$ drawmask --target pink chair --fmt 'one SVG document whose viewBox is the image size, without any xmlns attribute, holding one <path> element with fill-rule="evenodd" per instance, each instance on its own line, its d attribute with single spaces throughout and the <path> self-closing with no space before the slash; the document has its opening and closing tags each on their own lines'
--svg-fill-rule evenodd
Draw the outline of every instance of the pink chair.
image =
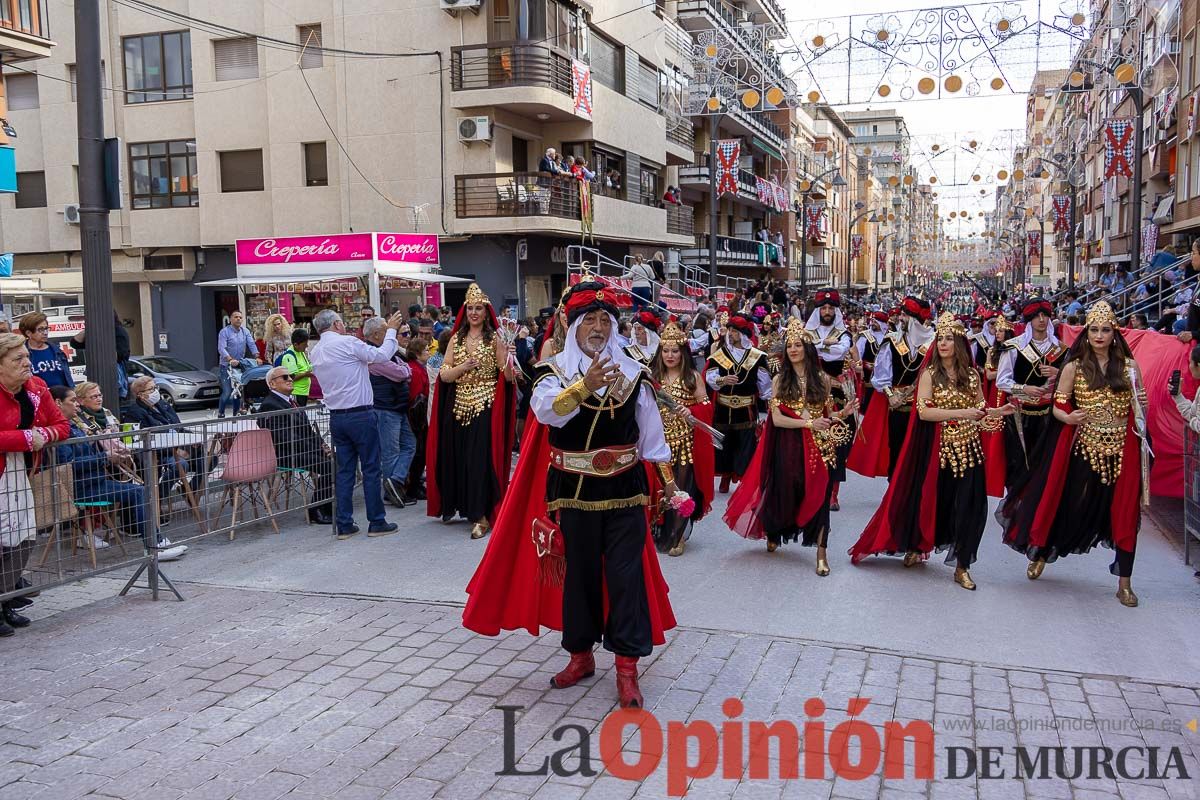
<svg viewBox="0 0 1200 800">
<path fill-rule="evenodd" d="M 266 487 L 267 482 L 275 478 L 277 467 L 277 459 L 270 431 L 265 429 L 251 429 L 237 433 L 226 454 L 226 462 L 220 479 L 226 484 L 221 505 L 217 513 L 218 521 L 227 502 L 232 498 L 232 515 L 229 535 L 230 541 L 234 538 L 240 501 L 244 500 L 256 507 L 260 499 L 263 504 L 276 534 L 281 533 L 274 519 L 274 513 Z"/>
</svg>

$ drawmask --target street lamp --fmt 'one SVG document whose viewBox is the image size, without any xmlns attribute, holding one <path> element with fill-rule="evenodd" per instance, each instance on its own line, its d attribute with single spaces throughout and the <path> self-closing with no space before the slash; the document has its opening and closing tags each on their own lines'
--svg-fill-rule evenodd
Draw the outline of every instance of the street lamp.
<svg viewBox="0 0 1200 800">
<path fill-rule="evenodd" d="M 800 279 L 801 285 L 801 296 L 807 296 L 807 251 L 808 237 L 807 200 L 808 196 L 820 181 L 832 174 L 831 186 L 844 187 L 847 183 L 840 173 L 840 167 L 836 165 L 810 181 L 801 181 L 801 222 L 802 244 Z"/>
</svg>

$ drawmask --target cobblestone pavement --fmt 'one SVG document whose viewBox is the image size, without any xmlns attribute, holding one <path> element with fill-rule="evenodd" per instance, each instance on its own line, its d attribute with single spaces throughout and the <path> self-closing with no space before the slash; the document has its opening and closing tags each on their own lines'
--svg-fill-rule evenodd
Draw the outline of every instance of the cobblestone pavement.
<svg viewBox="0 0 1200 800">
<path fill-rule="evenodd" d="M 160 800 L 429 798 L 615 798 L 667 796 L 665 765 L 640 784 L 611 776 L 503 776 L 503 716 L 496 705 L 523 706 L 514 737 L 521 767 L 528 770 L 565 745 L 551 737 L 556 726 L 573 723 L 596 733 L 614 703 L 612 658 L 600 653 L 597 676 L 570 690 L 549 690 L 548 678 L 564 662 L 555 635 L 482 638 L 460 628 L 458 606 L 189 585 L 186 603 L 111 597 L 116 581 L 97 579 L 42 607 L 43 617 L 0 645 L 7 678 L 0 687 L 0 799 L 99 797 Z M 933 720 L 937 735 L 935 780 L 780 780 L 776 761 L 767 780 L 710 778 L 693 782 L 688 797 L 1003 798 L 1195 798 L 1200 737 L 1185 726 L 1200 715 L 1198 687 L 1156 684 L 1106 676 L 1022 670 L 784 638 L 682 628 L 642 664 L 646 704 L 660 720 L 726 720 L 721 703 L 730 696 L 744 701 L 742 720 L 806 720 L 804 701 L 817 695 L 829 706 L 822 718 L 830 732 L 844 719 L 851 696 L 871 698 L 861 718 L 877 726 L 891 720 Z M 1179 747 L 1191 780 L 946 780 L 945 747 L 1019 746 Z M 598 766 L 598 736 L 592 736 L 592 753 Z"/>
</svg>

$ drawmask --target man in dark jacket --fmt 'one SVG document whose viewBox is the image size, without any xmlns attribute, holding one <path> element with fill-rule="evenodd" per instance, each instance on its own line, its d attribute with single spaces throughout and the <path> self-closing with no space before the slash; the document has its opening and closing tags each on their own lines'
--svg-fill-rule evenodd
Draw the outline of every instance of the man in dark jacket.
<svg viewBox="0 0 1200 800">
<path fill-rule="evenodd" d="M 321 525 L 332 525 L 331 491 L 333 466 L 329 450 L 303 411 L 291 396 L 292 378 L 285 367 L 274 367 L 267 374 L 268 393 L 259 406 L 259 412 L 288 412 L 266 415 L 259 420 L 260 426 L 270 431 L 276 452 L 277 463 L 284 468 L 308 471 L 313 477 L 315 506 L 308 511 L 309 521 Z"/>
<path fill-rule="evenodd" d="M 416 500 L 406 496 L 405 488 L 416 448 L 416 440 L 408 419 L 411 371 L 398 352 L 389 361 L 370 364 L 368 369 L 373 395 L 373 404 L 380 438 L 383 494 L 386 501 L 396 506 L 415 505 Z M 364 326 L 364 341 L 376 347 L 383 345 L 387 325 L 381 319 Z"/>
</svg>

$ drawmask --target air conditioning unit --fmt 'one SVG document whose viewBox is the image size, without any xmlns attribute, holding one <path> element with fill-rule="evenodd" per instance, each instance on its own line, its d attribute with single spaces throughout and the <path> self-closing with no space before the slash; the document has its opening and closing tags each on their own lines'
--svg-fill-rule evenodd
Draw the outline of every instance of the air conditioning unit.
<svg viewBox="0 0 1200 800">
<path fill-rule="evenodd" d="M 458 140 L 465 143 L 476 142 L 489 142 L 492 138 L 490 117 L 485 116 L 461 117 L 458 122 Z"/>
<path fill-rule="evenodd" d="M 64 223 L 71 225 L 80 225 L 80 208 L 79 204 L 66 204 L 63 209 Z"/>
<path fill-rule="evenodd" d="M 479 13 L 482 4 L 482 0 L 439 0 L 440 8 L 444 11 L 452 16 L 457 16 L 461 11 L 470 10 L 475 14 Z"/>
</svg>

